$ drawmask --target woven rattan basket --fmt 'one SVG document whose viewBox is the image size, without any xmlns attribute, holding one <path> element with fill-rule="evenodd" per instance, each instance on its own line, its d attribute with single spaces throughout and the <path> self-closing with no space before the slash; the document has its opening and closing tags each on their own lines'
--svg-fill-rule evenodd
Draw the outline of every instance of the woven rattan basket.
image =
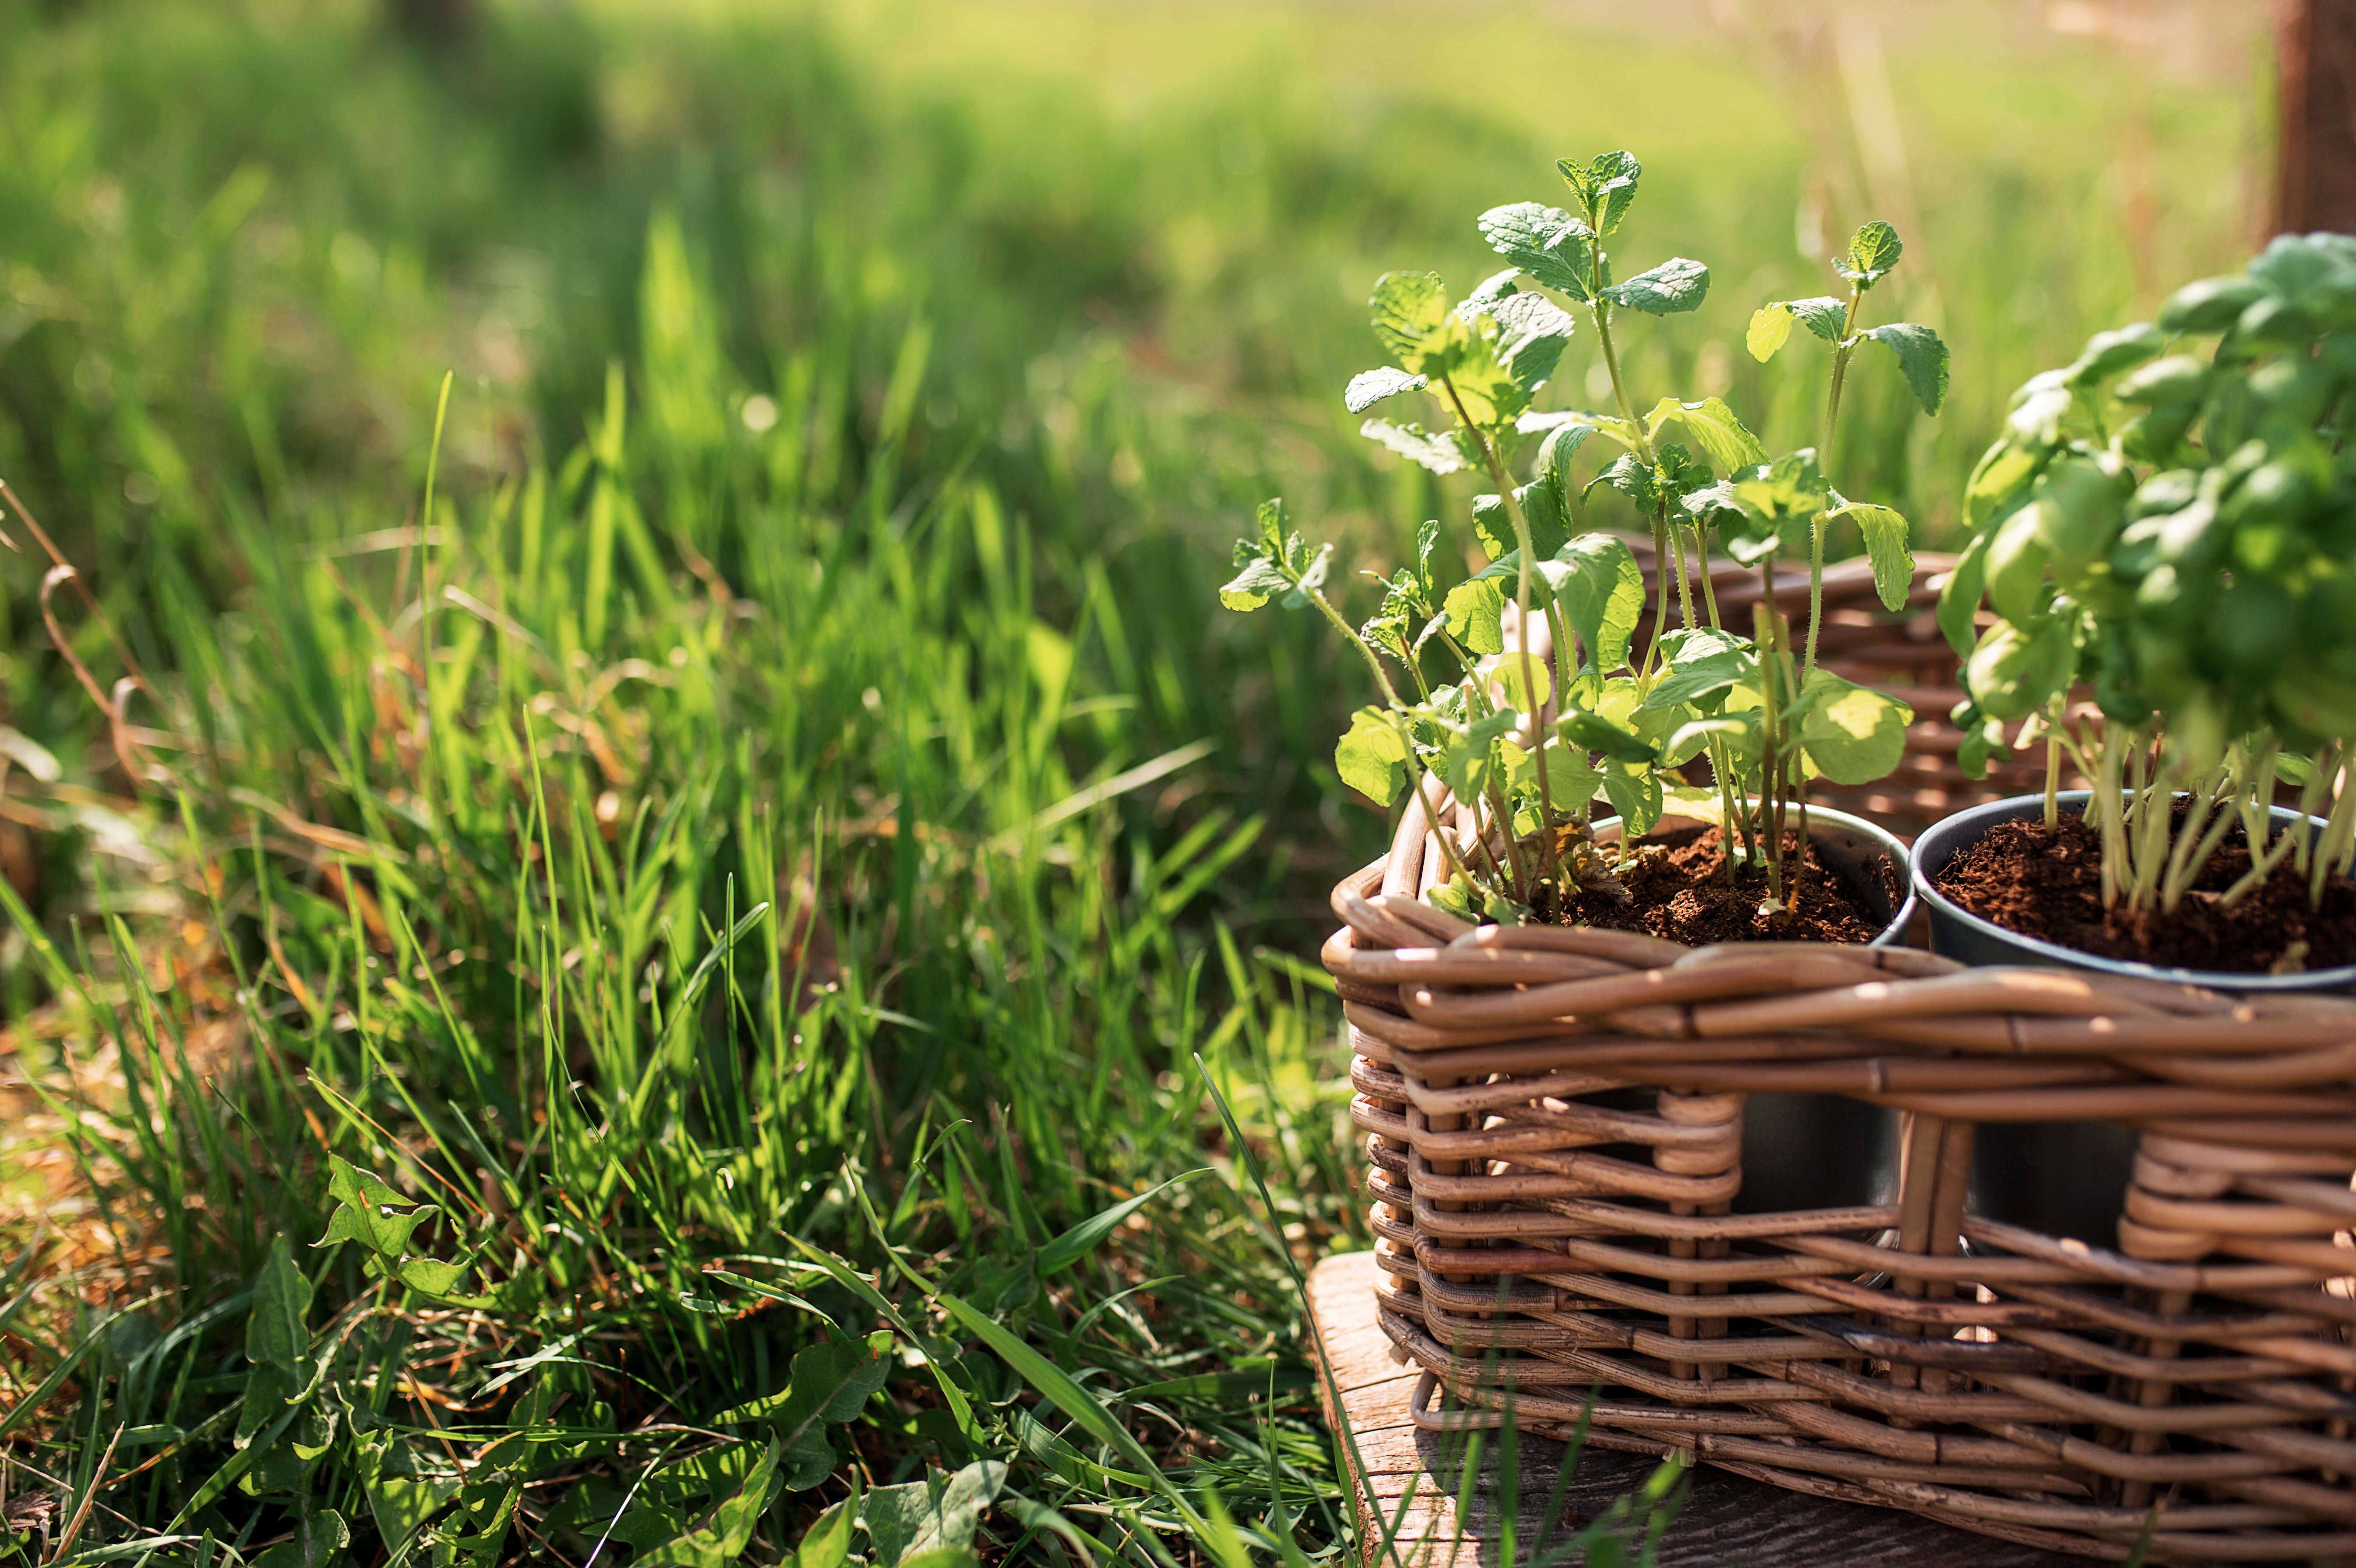
<svg viewBox="0 0 2356 1568">
<path fill-rule="evenodd" d="M 1756 944 L 1692 951 L 1639 935 L 1568 928 L 1474 929 L 1419 900 L 1438 847 L 1413 804 L 1387 856 L 1339 884 L 1324 962 L 1339 984 L 1355 1051 L 1353 1119 L 1367 1136 L 1383 1331 L 1423 1372 L 1417 1420 L 1431 1428 L 1494 1422 L 1508 1398 L 1523 1429 L 1562 1435 L 1593 1397 L 1590 1443 L 1693 1457 L 1791 1488 L 1924 1514 L 2010 1540 L 2099 1558 L 2126 1558 L 2159 1508 L 2151 1562 L 2356 1561 L 2356 1003 L 2301 997 L 2244 1001 L 2191 988 L 2038 969 L 1973 969 L 1914 951 Z M 1977 1218 L 1965 1202 L 1976 1128 L 1984 1122 L 2123 1122 L 2141 1138 L 2115 1251 Z M 1901 1114 L 1894 1204 L 1739 1214 L 1745 1095 L 1766 1093 L 1841 1095 Z"/>
</svg>

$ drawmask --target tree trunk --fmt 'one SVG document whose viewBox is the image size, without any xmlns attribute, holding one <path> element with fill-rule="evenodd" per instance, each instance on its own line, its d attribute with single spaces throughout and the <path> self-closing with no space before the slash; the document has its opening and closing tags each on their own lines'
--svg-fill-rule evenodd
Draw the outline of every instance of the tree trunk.
<svg viewBox="0 0 2356 1568">
<path fill-rule="evenodd" d="M 2281 10 L 2278 38 L 2280 142 L 2274 229 L 2277 232 L 2334 231 L 2356 234 L 2356 0 L 2286 0 Z"/>
</svg>

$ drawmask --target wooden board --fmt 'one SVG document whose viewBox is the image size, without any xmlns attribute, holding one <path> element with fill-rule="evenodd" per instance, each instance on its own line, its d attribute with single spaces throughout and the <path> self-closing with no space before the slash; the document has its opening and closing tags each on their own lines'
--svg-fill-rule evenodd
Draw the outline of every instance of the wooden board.
<svg viewBox="0 0 2356 1568">
<path fill-rule="evenodd" d="M 1311 1274 L 1310 1304 L 1344 1410 L 1326 1410 L 1328 1422 L 1349 1421 L 1372 1486 L 1357 1486 L 1360 1537 L 1373 1556 L 1405 1500 L 1405 1516 L 1393 1538 L 1399 1561 L 1415 1568 L 1515 1568 L 1502 1562 L 1502 1486 L 1491 1445 L 1461 1516 L 1462 1438 L 1418 1431 L 1408 1413 L 1417 1371 L 1395 1363 L 1376 1320 L 1374 1253 L 1365 1253 L 1326 1259 Z M 2082 1568 L 2086 1560 L 2014 1544 L 1897 1511 L 1815 1498 L 1705 1466 L 1691 1472 L 1688 1498 L 1664 1538 L 1658 1562 L 1665 1568 L 1822 1568 L 1847 1564 L 1906 1564 L 1910 1568 Z M 1658 1465 L 1653 1457 L 1589 1449 L 1562 1489 L 1559 1518 L 1547 1519 L 1565 1445 L 1526 1436 L 1520 1439 L 1515 1557 L 1529 1563 L 1642 1487 Z M 1379 1523 L 1369 1514 L 1369 1490 L 1385 1510 Z"/>
</svg>

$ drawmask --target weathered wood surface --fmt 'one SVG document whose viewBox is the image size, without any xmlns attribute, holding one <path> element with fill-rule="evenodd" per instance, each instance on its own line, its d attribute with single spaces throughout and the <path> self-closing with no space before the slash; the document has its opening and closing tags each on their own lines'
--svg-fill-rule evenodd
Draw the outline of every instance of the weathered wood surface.
<svg viewBox="0 0 2356 1568">
<path fill-rule="evenodd" d="M 1346 1416 L 1386 1518 L 1379 1523 L 1367 1516 L 1367 1488 L 1357 1488 L 1360 1534 L 1372 1554 L 1406 1499 L 1406 1519 L 1393 1536 L 1399 1561 L 1415 1568 L 1514 1568 L 1503 1562 L 1499 1479 L 1492 1444 L 1461 1519 L 1462 1438 L 1418 1432 L 1408 1412 L 1417 1372 L 1394 1363 L 1375 1318 L 1373 1253 L 1327 1259 L 1310 1276 L 1310 1301 L 1344 1411 L 1326 1410 L 1329 1422 Z M 1658 1560 L 1664 1568 L 1815 1568 L 1850 1564 L 1906 1564 L 1910 1568 L 2082 1568 L 2086 1560 L 2018 1545 L 1892 1510 L 1811 1497 L 1705 1466 L 1691 1472 L 1689 1497 L 1663 1540 Z M 1564 1541 L 1644 1483 L 1658 1463 L 1651 1457 L 1589 1449 L 1562 1491 L 1559 1517 L 1544 1518 L 1559 1471 L 1563 1445 L 1541 1439 L 1520 1440 L 1515 1556 L 1526 1563 Z"/>
</svg>

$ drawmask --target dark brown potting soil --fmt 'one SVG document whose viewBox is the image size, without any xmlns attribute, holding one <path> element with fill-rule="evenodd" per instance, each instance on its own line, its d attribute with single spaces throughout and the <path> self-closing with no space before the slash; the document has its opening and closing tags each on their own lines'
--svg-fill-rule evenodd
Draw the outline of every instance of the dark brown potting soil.
<svg viewBox="0 0 2356 1568">
<path fill-rule="evenodd" d="M 1627 863 L 1613 868 L 1633 901 L 1623 904 L 1605 892 L 1577 893 L 1564 901 L 1558 923 L 1637 932 L 1692 945 L 1759 940 L 1869 944 L 1886 924 L 1809 847 L 1804 869 L 1795 880 L 1797 833 L 1786 833 L 1785 877 L 1798 883 L 1793 909 L 1772 916 L 1760 912 L 1770 890 L 1765 868 L 1739 867 L 1730 884 L 1719 828 L 1689 827 L 1663 831 L 1639 840 Z"/>
<path fill-rule="evenodd" d="M 2051 837 L 2039 817 L 2003 823 L 1956 854 L 1933 880 L 1940 891 L 1974 914 L 2006 928 L 2096 955 L 2184 968 L 2245 974 L 2297 973 L 2356 963 L 2356 883 L 2337 875 L 2328 882 L 2321 908 L 2309 907 L 2307 880 L 2287 861 L 2232 909 L 2221 907 L 2222 895 L 2251 868 L 2247 845 L 2231 841 L 2218 849 L 2175 912 L 2104 908 L 2101 898 L 2101 836 L 2077 812 L 2064 811 Z"/>
</svg>

